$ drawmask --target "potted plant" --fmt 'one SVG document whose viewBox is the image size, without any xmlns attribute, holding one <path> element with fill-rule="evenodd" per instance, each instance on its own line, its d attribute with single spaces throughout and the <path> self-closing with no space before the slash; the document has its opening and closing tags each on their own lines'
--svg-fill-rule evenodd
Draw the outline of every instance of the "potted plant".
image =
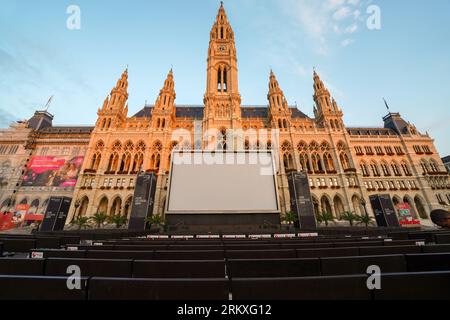
<svg viewBox="0 0 450 320">
<path fill-rule="evenodd" d="M 113 215 L 108 217 L 108 222 L 115 225 L 117 229 L 119 229 L 123 226 L 128 222 L 128 220 L 126 216 L 117 215 Z"/>
<path fill-rule="evenodd" d="M 330 222 L 334 222 L 334 218 L 332 214 L 327 212 L 321 212 L 323 213 L 319 213 L 316 218 L 317 218 L 317 221 L 319 224 L 324 223 L 328 228 L 328 226 Z"/>
<path fill-rule="evenodd" d="M 349 222 L 350 226 L 352 226 L 353 227 L 355 222 L 358 221 L 359 217 L 353 213 L 351 212 L 345 212 L 341 214 L 341 220 Z"/>
<path fill-rule="evenodd" d="M 373 225 L 374 221 L 373 222 L 374 218 L 373 218 L 368 215 L 358 216 L 357 218 L 357 225 L 364 224 L 367 229 L 369 225 Z"/>
<path fill-rule="evenodd" d="M 158 232 L 161 232 L 161 229 L 165 226 L 165 222 L 164 218 L 160 215 L 155 215 L 153 216 L 147 217 L 145 221 L 146 221 L 147 225 L 150 229 L 154 226 L 158 229 Z"/>
<path fill-rule="evenodd" d="M 282 221 L 286 223 L 287 224 L 289 229 L 291 229 L 299 219 L 298 220 L 298 215 L 293 212 L 289 211 L 288 212 L 287 211 L 283 217 L 282 216 Z"/>
<path fill-rule="evenodd" d="M 108 220 L 108 216 L 105 213 L 101 212 L 97 212 L 91 219 L 95 224 L 97 228 L 97 229 L 101 229 L 102 225 Z"/>
<path fill-rule="evenodd" d="M 84 229 L 88 228 L 91 218 L 81 216 L 83 217 L 79 217 L 72 222 L 71 224 L 72 224 L 78 227 L 78 230 L 82 230 L 84 227 Z"/>
</svg>

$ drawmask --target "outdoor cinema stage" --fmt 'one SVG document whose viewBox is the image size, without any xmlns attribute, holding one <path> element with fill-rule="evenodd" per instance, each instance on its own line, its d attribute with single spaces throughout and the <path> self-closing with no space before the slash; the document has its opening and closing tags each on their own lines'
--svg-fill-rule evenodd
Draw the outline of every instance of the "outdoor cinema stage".
<svg viewBox="0 0 450 320">
<path fill-rule="evenodd" d="M 166 224 L 170 226 L 215 226 L 248 225 L 259 226 L 280 224 L 280 208 L 276 176 L 276 165 L 272 151 L 254 152 L 213 152 L 203 151 L 181 152 L 174 151 L 172 158 L 165 212 Z"/>
</svg>

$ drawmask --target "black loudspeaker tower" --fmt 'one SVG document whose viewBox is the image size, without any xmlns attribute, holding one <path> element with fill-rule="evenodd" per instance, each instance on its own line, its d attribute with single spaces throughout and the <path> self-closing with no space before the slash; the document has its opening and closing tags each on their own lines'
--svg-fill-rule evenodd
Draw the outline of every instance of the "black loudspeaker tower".
<svg viewBox="0 0 450 320">
<path fill-rule="evenodd" d="M 129 220 L 128 230 L 138 231 L 142 231 L 146 229 L 146 218 L 153 215 L 153 211 L 154 205 L 154 201 L 156 189 L 157 177 L 155 173 L 141 173 L 137 175 L 135 191 L 133 199 L 130 221 Z"/>
<path fill-rule="evenodd" d="M 61 203 L 55 223 L 53 229 L 53 231 L 60 231 L 64 230 L 64 229 L 69 211 L 72 200 L 72 198 L 63 197 Z"/>
<path fill-rule="evenodd" d="M 387 195 L 374 195 L 369 197 L 375 216 L 378 227 L 400 227 L 400 226 L 392 200 L 390 196 L 386 194 Z"/>
<path fill-rule="evenodd" d="M 55 224 L 61 205 L 63 199 L 60 197 L 50 197 L 49 202 L 45 213 L 44 218 L 40 227 L 40 231 L 53 231 Z"/>
<path fill-rule="evenodd" d="M 308 175 L 304 172 L 289 172 L 288 175 L 288 181 L 290 194 L 291 204 L 291 208 L 292 212 L 296 213 L 298 217 L 298 222 L 295 226 L 301 229 L 317 229 L 317 224 L 314 212 L 314 206 L 312 200 L 309 183 Z"/>
</svg>

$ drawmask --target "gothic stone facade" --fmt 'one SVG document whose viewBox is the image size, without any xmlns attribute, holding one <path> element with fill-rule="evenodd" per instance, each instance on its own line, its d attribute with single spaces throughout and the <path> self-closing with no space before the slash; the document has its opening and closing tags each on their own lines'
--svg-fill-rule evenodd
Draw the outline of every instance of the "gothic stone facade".
<svg viewBox="0 0 450 320">
<path fill-rule="evenodd" d="M 403 120 L 399 114 L 389 113 L 384 119 L 384 128 L 347 128 L 343 121 L 343 112 L 332 97 L 317 73 L 313 75 L 313 83 L 315 107 L 313 119 L 307 116 L 295 107 L 289 106 L 273 72 L 269 79 L 268 105 L 264 107 L 242 106 L 238 83 L 238 68 L 234 34 L 222 5 L 211 31 L 207 62 L 207 84 L 202 106 L 187 106 L 175 105 L 176 96 L 173 71 L 169 73 L 154 105 L 146 106 L 133 116 L 128 117 L 128 69 L 124 72 L 98 112 L 98 120 L 91 136 L 82 173 L 75 191 L 70 216 L 86 215 L 90 216 L 98 212 L 129 215 L 137 171 L 155 170 L 158 175 L 158 182 L 154 214 L 163 214 L 166 195 L 171 153 L 174 148 L 193 149 L 205 148 L 205 144 L 215 139 L 218 149 L 236 149 L 236 141 L 227 140 L 226 130 L 258 130 L 279 131 L 279 141 L 261 141 L 251 138 L 245 139 L 245 149 L 276 148 L 279 153 L 278 187 L 283 212 L 288 212 L 290 203 L 286 173 L 289 169 L 308 171 L 316 212 L 330 211 L 337 219 L 345 211 L 352 211 L 358 214 L 364 214 L 364 202 L 369 203 L 369 196 L 375 194 L 390 194 L 395 204 L 408 202 L 415 216 L 428 225 L 430 210 L 447 206 L 450 201 L 448 174 L 430 136 L 419 132 L 415 126 Z M 210 130 L 217 130 L 217 135 L 203 139 Z M 186 133 L 184 137 L 173 139 L 180 130 Z M 366 210 L 372 214 L 369 204 Z"/>
<path fill-rule="evenodd" d="M 426 224 L 431 224 L 428 217 L 431 210 L 439 208 L 449 208 L 450 199 L 449 176 L 430 136 L 422 133 L 396 113 L 389 113 L 384 119 L 383 128 L 347 128 L 343 121 L 343 113 L 317 73 L 313 73 L 314 117 L 310 118 L 295 107 L 289 106 L 273 72 L 269 75 L 268 106 L 242 106 L 239 92 L 237 59 L 234 34 L 222 5 L 210 34 L 207 64 L 207 81 L 203 104 L 199 106 L 174 105 L 176 97 L 173 71 L 169 73 L 154 105 L 147 106 L 132 116 L 128 117 L 128 71 L 124 72 L 98 112 L 96 127 L 56 127 L 52 125 L 53 116 L 40 110 L 29 120 L 15 123 L 8 129 L 0 130 L 0 212 L 13 211 L 16 204 L 29 204 L 34 212 L 44 212 L 50 196 L 73 196 L 69 219 L 79 215 L 92 215 L 99 212 L 129 216 L 137 172 L 150 170 L 158 173 L 155 214 L 164 214 L 171 153 L 175 149 L 206 149 L 212 145 L 220 149 L 274 149 L 279 161 L 277 176 L 282 213 L 288 211 L 290 202 L 286 174 L 290 170 L 303 170 L 308 172 L 316 212 L 330 211 L 337 219 L 345 210 L 361 214 L 365 212 L 363 202 L 369 203 L 369 195 L 389 193 L 395 203 L 408 203 L 416 217 Z M 29 161 L 35 156 L 84 156 L 85 160 L 76 187 L 32 187 L 22 184 Z M 229 130 L 245 133 L 240 139 L 228 135 Z M 260 134 L 263 130 L 267 131 L 268 141 Z M 366 211 L 372 214 L 369 204 Z M 277 139 L 270 138 L 276 133 Z"/>
<path fill-rule="evenodd" d="M 38 157 L 54 158 L 58 159 L 84 157 L 89 143 L 93 127 L 52 126 L 53 116 L 45 111 L 37 111 L 30 120 L 13 123 L 8 130 L 0 130 L 0 213 L 14 212 L 17 204 L 29 205 L 29 213 L 36 213 L 43 214 L 51 197 L 73 197 L 75 186 L 54 185 L 49 183 L 41 183 L 34 185 L 28 185 L 23 182 L 33 158 Z"/>
</svg>

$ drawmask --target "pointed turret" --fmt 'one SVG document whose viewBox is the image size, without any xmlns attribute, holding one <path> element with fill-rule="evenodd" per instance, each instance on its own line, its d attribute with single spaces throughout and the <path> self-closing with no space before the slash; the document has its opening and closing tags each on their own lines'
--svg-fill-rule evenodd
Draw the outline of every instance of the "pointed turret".
<svg viewBox="0 0 450 320">
<path fill-rule="evenodd" d="M 160 91 L 160 93 L 155 105 L 155 108 L 159 108 L 163 110 L 169 109 L 173 108 L 176 97 L 174 80 L 173 71 L 171 68 L 165 80 L 163 87 Z"/>
<path fill-rule="evenodd" d="M 314 112 L 318 125 L 323 127 L 327 127 L 333 130 L 340 130 L 344 127 L 342 119 L 343 115 L 334 98 L 332 98 L 330 93 L 317 73 L 315 69 L 313 73 L 314 85 L 314 95 L 313 97 L 316 105 L 315 106 Z"/>
<path fill-rule="evenodd" d="M 157 130 L 163 130 L 170 127 L 170 123 L 175 120 L 176 113 L 175 102 L 176 96 L 174 78 L 172 69 L 170 69 L 163 86 L 158 97 L 156 101 L 155 106 L 152 112 L 152 126 Z"/>
<path fill-rule="evenodd" d="M 269 80 L 269 91 L 268 95 L 269 105 L 269 120 L 272 124 L 273 127 L 276 127 L 283 131 L 288 129 L 291 118 L 291 112 L 290 112 L 287 100 L 286 100 L 283 92 L 280 87 L 275 75 L 271 69 Z"/>
<path fill-rule="evenodd" d="M 128 109 L 127 103 L 128 97 L 128 67 L 122 74 L 120 78 L 117 82 L 115 87 L 111 91 L 110 95 L 104 100 L 103 105 L 98 111 L 98 116 L 97 127 L 102 130 L 106 130 L 111 127 L 120 125 L 127 117 Z"/>
</svg>

